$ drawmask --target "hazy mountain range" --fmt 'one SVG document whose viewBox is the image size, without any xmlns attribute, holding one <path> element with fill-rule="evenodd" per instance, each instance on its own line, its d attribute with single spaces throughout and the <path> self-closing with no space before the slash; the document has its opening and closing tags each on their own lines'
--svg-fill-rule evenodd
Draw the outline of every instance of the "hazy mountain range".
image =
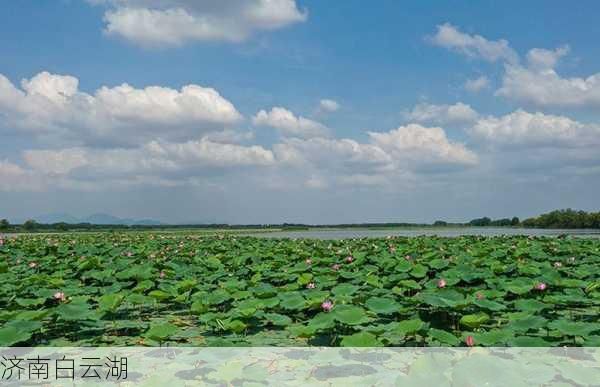
<svg viewBox="0 0 600 387">
<path fill-rule="evenodd" d="M 121 218 L 102 213 L 97 213 L 83 218 L 79 218 L 66 213 L 52 213 L 33 217 L 38 223 L 49 224 L 58 223 L 62 222 L 71 224 L 84 223 L 103 225 L 162 225 L 163 223 L 157 220 L 149 219 L 137 219 Z"/>
</svg>

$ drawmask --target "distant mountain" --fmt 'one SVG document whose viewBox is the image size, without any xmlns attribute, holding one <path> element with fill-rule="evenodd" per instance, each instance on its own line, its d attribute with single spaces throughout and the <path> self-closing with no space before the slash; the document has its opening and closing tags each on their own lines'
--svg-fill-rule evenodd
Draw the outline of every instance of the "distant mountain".
<svg viewBox="0 0 600 387">
<path fill-rule="evenodd" d="M 97 213 L 82 219 L 82 223 L 88 223 L 102 225 L 123 225 L 130 224 L 132 221 L 129 219 L 123 219 L 107 214 Z"/>
<path fill-rule="evenodd" d="M 39 223 L 48 224 L 58 223 L 62 222 L 72 224 L 83 223 L 87 223 L 101 225 L 162 225 L 163 223 L 159 221 L 151 219 L 139 219 L 141 220 L 116 217 L 108 214 L 100 213 L 93 214 L 87 217 L 82 218 L 78 218 L 69 214 L 63 213 L 54 213 L 52 214 L 47 214 L 35 217 L 34 219 Z"/>
<path fill-rule="evenodd" d="M 63 213 L 52 213 L 38 216 L 34 218 L 38 223 L 47 224 L 59 223 L 60 222 L 69 223 L 73 224 L 82 222 L 81 220 L 69 214 Z M 21 223 L 23 222 L 18 222 Z"/>
</svg>

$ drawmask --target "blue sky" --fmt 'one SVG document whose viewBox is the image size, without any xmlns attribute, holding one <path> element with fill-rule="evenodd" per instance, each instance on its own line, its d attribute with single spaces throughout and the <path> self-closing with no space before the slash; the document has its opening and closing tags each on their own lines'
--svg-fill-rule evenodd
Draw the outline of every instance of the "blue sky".
<svg viewBox="0 0 600 387">
<path fill-rule="evenodd" d="M 528 216 L 556 208 L 598 209 L 593 193 L 600 187 L 600 116 L 600 48 L 594 40 L 600 29 L 595 18 L 600 5 L 590 0 L 568 5 L 558 1 L 498 2 L 377 1 L 366 7 L 363 1 L 247 0 L 218 1 L 158 0 L 24 1 L 0 5 L 0 76 L 0 135 L 0 216 L 19 219 L 57 211 L 80 216 L 101 211 L 124 217 L 155 218 L 169 222 L 333 222 L 466 220 L 478 216 Z"/>
</svg>

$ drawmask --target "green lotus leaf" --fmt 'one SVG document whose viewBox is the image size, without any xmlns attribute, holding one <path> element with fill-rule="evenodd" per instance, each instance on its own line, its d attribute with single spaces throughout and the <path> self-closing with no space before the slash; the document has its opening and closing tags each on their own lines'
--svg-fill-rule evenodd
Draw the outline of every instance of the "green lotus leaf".
<svg viewBox="0 0 600 387">
<path fill-rule="evenodd" d="M 415 264 L 417 265 L 414 265 L 410 273 L 412 277 L 418 278 L 422 278 L 426 276 L 428 271 L 426 267 L 420 264 Z"/>
<path fill-rule="evenodd" d="M 114 312 L 121 304 L 125 297 L 123 294 L 107 294 L 100 297 L 98 301 L 99 310 L 103 312 Z"/>
<path fill-rule="evenodd" d="M 415 333 L 422 329 L 425 325 L 424 322 L 419 319 L 408 319 L 410 320 L 405 320 L 395 323 L 393 328 L 394 332 L 400 332 L 404 335 L 410 335 Z"/>
<path fill-rule="evenodd" d="M 309 321 L 308 325 L 312 328 L 316 330 L 321 330 L 333 328 L 335 325 L 335 315 L 332 313 L 321 312 L 316 315 Z"/>
<path fill-rule="evenodd" d="M 356 292 L 359 288 L 357 286 L 350 284 L 345 283 L 337 286 L 332 289 L 332 293 L 336 296 L 349 296 Z"/>
<path fill-rule="evenodd" d="M 480 312 L 481 313 L 466 315 L 462 316 L 460 320 L 460 324 L 467 327 L 472 329 L 480 327 L 483 324 L 487 322 L 490 318 L 486 313 Z"/>
<path fill-rule="evenodd" d="M 58 315 L 61 319 L 71 321 L 84 320 L 95 319 L 96 315 L 92 311 L 87 303 L 79 301 L 80 302 L 73 301 L 73 302 L 62 304 L 58 306 L 55 310 Z"/>
<path fill-rule="evenodd" d="M 514 338 L 514 331 L 507 329 L 494 329 L 489 331 L 478 333 L 472 333 L 476 343 L 486 346 L 502 346 L 506 344 L 510 340 Z"/>
<path fill-rule="evenodd" d="M 550 322 L 547 327 L 550 329 L 556 330 L 565 335 L 574 336 L 586 336 L 595 331 L 600 331 L 600 323 L 595 323 L 577 322 L 561 319 Z"/>
<path fill-rule="evenodd" d="M 485 309 L 493 311 L 501 311 L 506 309 L 506 306 L 498 302 L 486 299 L 482 299 L 480 300 L 475 300 L 473 303 L 478 306 Z"/>
<path fill-rule="evenodd" d="M 532 330 L 536 330 L 546 326 L 547 320 L 540 316 L 536 316 L 531 315 L 519 318 L 509 322 L 507 327 L 518 332 L 526 332 Z"/>
<path fill-rule="evenodd" d="M 449 262 L 447 260 L 443 259 L 435 259 L 428 262 L 427 263 L 427 264 L 430 268 L 438 270 L 442 269 L 448 266 L 449 264 Z"/>
<path fill-rule="evenodd" d="M 285 309 L 290 310 L 300 310 L 306 307 L 306 299 L 302 295 L 293 293 L 291 294 L 286 294 L 281 296 L 280 299 L 281 299 L 280 306 Z"/>
<path fill-rule="evenodd" d="M 231 296 L 227 291 L 220 289 L 209 293 L 206 297 L 207 302 L 211 305 L 218 305 L 223 303 L 231 299 Z"/>
<path fill-rule="evenodd" d="M 372 297 L 365 302 L 365 306 L 370 310 L 376 313 L 381 314 L 392 314 L 396 312 L 400 309 L 400 305 L 394 300 L 390 298 L 376 297 Z"/>
<path fill-rule="evenodd" d="M 366 314 L 363 308 L 357 306 L 349 305 L 339 305 L 334 307 L 332 312 L 331 312 L 334 316 L 335 320 L 347 325 L 357 325 L 365 323 L 369 321 L 369 319 Z"/>
<path fill-rule="evenodd" d="M 341 341 L 341 345 L 345 347 L 374 347 L 381 346 L 381 343 L 378 341 L 376 336 L 370 333 L 366 332 L 361 332 L 348 336 L 343 336 Z"/>
<path fill-rule="evenodd" d="M 268 313 L 264 315 L 264 318 L 272 324 L 276 326 L 287 326 L 291 324 L 292 324 L 292 319 L 289 317 L 285 315 L 274 313 Z"/>
<path fill-rule="evenodd" d="M 170 323 L 164 323 L 162 324 L 151 325 L 149 330 L 145 333 L 145 337 L 155 340 L 159 341 L 163 341 L 169 338 L 176 333 L 179 329 L 178 327 Z"/>
<path fill-rule="evenodd" d="M 30 339 L 33 333 L 23 330 L 11 325 L 0 328 L 0 346 L 6 347 L 11 346 L 15 344 L 24 342 Z"/>
<path fill-rule="evenodd" d="M 455 346 L 460 343 L 460 339 L 451 333 L 440 329 L 430 328 L 428 331 L 428 336 L 441 343 L 450 345 Z"/>
<path fill-rule="evenodd" d="M 527 312 L 539 312 L 545 309 L 551 308 L 552 306 L 534 299 L 520 299 L 515 302 L 516 309 Z"/>
<path fill-rule="evenodd" d="M 423 302 L 430 305 L 437 307 L 450 307 L 450 308 L 465 304 L 465 299 L 463 295 L 457 291 L 452 289 L 441 289 L 437 290 L 430 290 L 422 292 L 418 297 Z"/>
</svg>

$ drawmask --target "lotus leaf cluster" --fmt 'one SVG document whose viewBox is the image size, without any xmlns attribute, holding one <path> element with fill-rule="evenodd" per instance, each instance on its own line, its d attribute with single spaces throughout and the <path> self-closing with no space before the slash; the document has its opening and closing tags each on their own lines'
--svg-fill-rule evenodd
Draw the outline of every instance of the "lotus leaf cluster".
<svg viewBox="0 0 600 387">
<path fill-rule="evenodd" d="M 0 246 L 0 346 L 455 346 L 600 346 L 600 239 L 511 236 L 491 237 L 467 236 L 454 238 L 428 237 L 336 240 L 278 239 L 186 233 L 119 233 L 35 235 L 6 238 Z"/>
</svg>

